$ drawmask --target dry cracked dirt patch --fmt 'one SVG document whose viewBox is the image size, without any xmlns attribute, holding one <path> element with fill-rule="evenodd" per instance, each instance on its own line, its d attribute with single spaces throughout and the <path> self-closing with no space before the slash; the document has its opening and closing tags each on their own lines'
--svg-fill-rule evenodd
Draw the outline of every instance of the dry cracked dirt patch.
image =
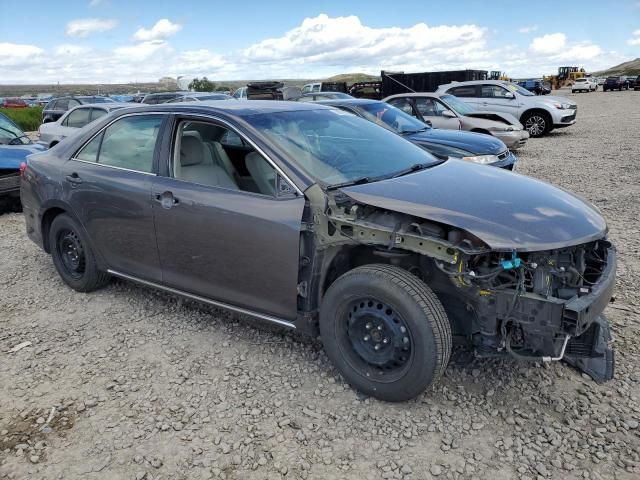
<svg viewBox="0 0 640 480">
<path fill-rule="evenodd" d="M 0 220 L 0 478 L 21 479 L 374 479 L 485 479 L 640 479 L 640 304 L 638 300 L 640 189 L 640 91 L 571 95 L 580 105 L 577 125 L 553 132 L 548 138 L 530 141 L 520 156 L 518 171 L 578 192 L 601 208 L 619 252 L 617 299 L 606 311 L 613 324 L 617 362 L 616 380 L 600 386 L 564 364 L 541 365 L 519 364 L 512 359 L 470 360 L 463 355 L 454 357 L 441 383 L 415 400 L 398 405 L 361 397 L 340 379 L 317 343 L 239 317 L 116 280 L 100 292 L 85 295 L 71 291 L 59 280 L 49 258 L 26 238 L 21 214 L 5 213 Z M 31 342 L 14 353 L 8 351 L 25 342 Z"/>
</svg>

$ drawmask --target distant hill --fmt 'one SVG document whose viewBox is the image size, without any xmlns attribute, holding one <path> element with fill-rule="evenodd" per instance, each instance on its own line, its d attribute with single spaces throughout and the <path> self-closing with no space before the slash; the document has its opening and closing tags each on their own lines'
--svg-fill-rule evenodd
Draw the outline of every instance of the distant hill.
<svg viewBox="0 0 640 480">
<path fill-rule="evenodd" d="M 375 76 L 363 73 L 349 73 L 345 74 L 340 74 L 332 76 L 326 79 L 326 81 L 341 82 L 343 81 L 349 84 L 358 82 L 379 81 L 382 79 L 378 76 Z"/>
<path fill-rule="evenodd" d="M 625 75 L 629 76 L 640 75 L 640 58 L 635 58 L 637 59 L 629 61 L 599 72 L 594 72 L 593 75 L 598 76 L 621 75 Z"/>
</svg>

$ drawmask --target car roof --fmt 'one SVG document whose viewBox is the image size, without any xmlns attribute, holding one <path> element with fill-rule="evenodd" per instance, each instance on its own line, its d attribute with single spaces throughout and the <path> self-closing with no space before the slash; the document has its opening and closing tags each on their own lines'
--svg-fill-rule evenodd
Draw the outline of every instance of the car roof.
<svg viewBox="0 0 640 480">
<path fill-rule="evenodd" d="M 407 97 L 424 97 L 439 98 L 440 94 L 435 93 L 431 92 L 409 92 L 405 93 L 395 94 L 384 98 L 383 101 L 385 101 L 389 99 Z"/>
<path fill-rule="evenodd" d="M 108 110 L 126 107 L 128 106 L 132 106 L 133 104 L 129 102 L 107 102 L 103 103 L 89 103 L 74 107 L 72 110 L 91 107 L 99 108 Z"/>
<path fill-rule="evenodd" d="M 143 105 L 137 104 L 133 107 L 127 109 L 127 114 L 132 113 L 156 112 L 181 113 L 185 114 L 192 113 L 214 113 L 218 112 L 225 113 L 241 117 L 264 113 L 275 113 L 291 111 L 309 111 L 327 108 L 317 103 L 309 103 L 288 101 L 270 100 L 252 100 L 240 102 L 236 101 L 232 102 L 228 101 L 212 100 L 207 101 L 180 103 L 168 103 L 153 105 Z"/>
<path fill-rule="evenodd" d="M 456 81 L 441 85 L 438 88 L 448 87 L 449 88 L 457 86 L 475 85 L 482 84 L 505 85 L 512 83 L 504 80 L 472 80 L 470 81 L 464 81 L 458 82 Z"/>
<path fill-rule="evenodd" d="M 371 104 L 376 103 L 383 103 L 379 100 L 370 99 L 358 98 L 340 98 L 334 99 L 322 100 L 314 103 L 317 105 L 354 105 L 354 106 Z"/>
</svg>

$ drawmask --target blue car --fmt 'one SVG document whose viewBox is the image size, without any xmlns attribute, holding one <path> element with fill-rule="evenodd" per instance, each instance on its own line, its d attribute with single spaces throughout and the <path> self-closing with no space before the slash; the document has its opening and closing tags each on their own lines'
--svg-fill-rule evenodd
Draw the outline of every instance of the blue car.
<svg viewBox="0 0 640 480">
<path fill-rule="evenodd" d="M 40 145 L 33 144 L 26 134 L 9 118 L 0 112 L 0 201 L 4 201 L 19 198 L 20 184 L 20 177 L 19 173 L 21 164 L 26 161 L 26 157 L 31 154 L 46 150 Z"/>
<path fill-rule="evenodd" d="M 517 158 L 506 146 L 504 142 L 499 139 L 489 135 L 464 131 L 437 129 L 415 118 L 401 110 L 385 102 L 365 99 L 338 99 L 317 102 L 317 103 L 336 107 L 357 115 L 382 126 L 395 132 L 439 158 L 459 158 L 469 162 L 497 167 L 513 171 Z"/>
</svg>

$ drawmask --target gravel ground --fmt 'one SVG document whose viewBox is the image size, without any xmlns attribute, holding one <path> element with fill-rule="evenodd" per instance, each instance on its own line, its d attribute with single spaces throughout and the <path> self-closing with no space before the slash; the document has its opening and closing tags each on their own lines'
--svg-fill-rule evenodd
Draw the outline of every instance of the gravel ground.
<svg viewBox="0 0 640 480">
<path fill-rule="evenodd" d="M 531 142 L 520 155 L 519 171 L 578 192 L 599 206 L 609 223 L 612 238 L 619 250 L 617 301 L 606 310 L 613 325 L 617 358 L 616 380 L 599 386 L 565 364 L 542 365 L 520 364 L 510 359 L 474 361 L 463 355 L 455 356 L 440 384 L 417 399 L 403 404 L 387 404 L 360 396 L 342 381 L 317 343 L 243 318 L 119 281 L 98 292 L 84 295 L 70 290 L 60 281 L 49 258 L 26 238 L 21 214 L 6 213 L 0 217 L 0 478 L 51 479 L 381 479 L 451 479 L 640 478 L 640 307 L 639 292 L 640 142 L 640 92 L 597 93 L 570 95 L 580 105 L 577 125 Z"/>
</svg>

